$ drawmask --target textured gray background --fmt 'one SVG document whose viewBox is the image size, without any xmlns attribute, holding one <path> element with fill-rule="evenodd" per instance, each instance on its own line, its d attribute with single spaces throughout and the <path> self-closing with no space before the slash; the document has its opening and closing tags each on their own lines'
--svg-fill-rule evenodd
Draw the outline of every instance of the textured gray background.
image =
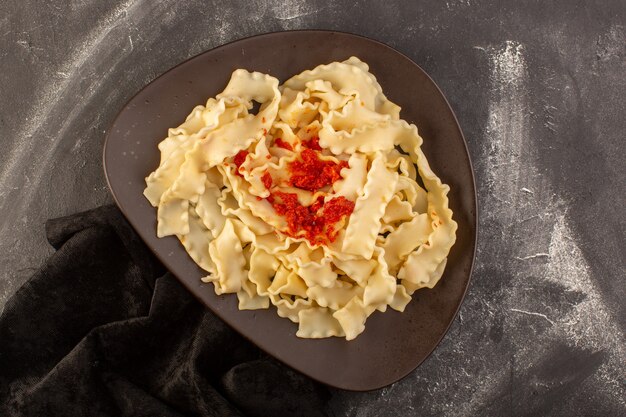
<svg viewBox="0 0 626 417">
<path fill-rule="evenodd" d="M 44 240 L 43 221 L 112 201 L 102 174 L 101 153 L 105 131 L 124 102 L 148 82 L 181 61 L 213 47 L 246 36 L 271 31 L 304 28 L 334 29 L 361 34 L 387 43 L 409 56 L 430 74 L 448 97 L 466 136 L 475 167 L 479 191 L 481 231 L 473 282 L 461 311 L 441 346 L 420 368 L 396 385 L 367 394 L 335 392 L 331 406 L 337 416 L 447 415 L 597 415 L 626 415 L 625 348 L 625 207 L 626 56 L 626 4 L 623 0 L 578 2 L 484 1 L 480 0 L 415 2 L 393 0 L 344 2 L 247 0 L 243 1 L 36 1 L 4 0 L 0 6 L 0 307 L 52 251 Z"/>
</svg>

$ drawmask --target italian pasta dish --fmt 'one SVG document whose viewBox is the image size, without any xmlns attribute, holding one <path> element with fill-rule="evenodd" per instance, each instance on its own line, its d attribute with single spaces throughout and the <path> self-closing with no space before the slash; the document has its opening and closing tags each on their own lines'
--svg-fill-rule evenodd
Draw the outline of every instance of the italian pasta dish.
<svg viewBox="0 0 626 417">
<path fill-rule="evenodd" d="M 222 93 L 193 109 L 182 125 L 169 129 L 167 137 L 158 145 L 161 155 L 159 167 L 146 178 L 145 196 L 157 210 L 157 236 L 176 235 L 190 256 L 207 274 L 201 280 L 212 285 L 217 294 L 236 293 L 240 310 L 276 308 L 277 314 L 298 324 L 297 337 L 307 338 L 344 337 L 350 341 L 364 331 L 367 318 L 377 310 L 384 313 L 389 308 L 403 312 L 416 289 L 434 287 L 442 276 L 458 227 L 448 206 L 448 187 L 434 174 L 421 148 L 422 140 L 416 126 L 400 118 L 400 107 L 387 99 L 367 64 L 354 57 L 342 62 L 335 62 L 302 72 L 280 84 L 278 79 L 266 74 L 236 69 Z"/>
</svg>

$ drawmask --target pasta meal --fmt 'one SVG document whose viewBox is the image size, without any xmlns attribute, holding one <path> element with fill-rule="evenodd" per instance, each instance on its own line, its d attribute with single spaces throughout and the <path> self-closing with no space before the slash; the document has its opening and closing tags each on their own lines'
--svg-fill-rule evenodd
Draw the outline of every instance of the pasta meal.
<svg viewBox="0 0 626 417">
<path fill-rule="evenodd" d="M 160 166 L 146 178 L 145 196 L 157 210 L 157 236 L 176 235 L 190 256 L 208 275 L 201 280 L 213 284 L 216 294 L 236 293 L 240 310 L 276 308 L 278 315 L 299 324 L 296 335 L 303 338 L 344 337 L 350 341 L 364 331 L 366 319 L 376 310 L 385 312 L 388 307 L 402 312 L 416 290 L 435 286 L 443 273 L 458 227 L 448 206 L 448 187 L 433 173 L 421 148 L 422 141 L 416 126 L 400 118 L 400 107 L 388 100 L 367 64 L 354 57 L 342 62 L 335 62 L 302 72 L 279 85 L 278 79 L 262 73 L 236 69 L 223 92 L 194 109 L 182 125 L 168 130 L 168 136 L 158 146 L 161 153 Z"/>
</svg>

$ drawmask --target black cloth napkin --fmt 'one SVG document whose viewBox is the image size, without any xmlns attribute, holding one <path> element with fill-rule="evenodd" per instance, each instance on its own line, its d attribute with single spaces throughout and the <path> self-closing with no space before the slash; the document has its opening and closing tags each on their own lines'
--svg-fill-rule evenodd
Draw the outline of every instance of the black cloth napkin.
<svg viewBox="0 0 626 417">
<path fill-rule="evenodd" d="M 327 405 L 329 394 L 327 389 L 268 357 L 227 326 L 194 298 L 155 259 L 115 207 L 105 206 L 94 210 L 46 222 L 47 239 L 57 250 L 44 265 L 9 301 L 0 317 L 0 416 L 264 416 L 323 416 L 329 413 Z"/>
</svg>

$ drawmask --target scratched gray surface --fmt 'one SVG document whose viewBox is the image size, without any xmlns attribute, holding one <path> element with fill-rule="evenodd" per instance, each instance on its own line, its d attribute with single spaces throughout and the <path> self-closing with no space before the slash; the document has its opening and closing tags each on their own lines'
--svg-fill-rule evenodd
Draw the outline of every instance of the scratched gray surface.
<svg viewBox="0 0 626 417">
<path fill-rule="evenodd" d="M 319 28 L 347 31 L 373 37 L 402 51 L 429 72 L 448 97 L 466 135 L 475 166 L 481 209 L 481 232 L 473 283 L 460 313 L 440 348 L 415 372 L 389 388 L 369 393 L 334 392 L 330 407 L 336 416 L 603 415 L 626 415 L 625 348 L 625 184 L 626 5 L 623 1 L 555 2 L 488 1 L 474 0 L 420 3 L 387 0 L 383 2 L 215 1 L 47 1 L 4 0 L 0 5 L 0 307 L 52 251 L 44 240 L 43 220 L 111 202 L 102 173 L 101 152 L 105 131 L 124 102 L 150 81 L 179 62 L 212 47 L 253 34 L 286 29 Z"/>
</svg>

